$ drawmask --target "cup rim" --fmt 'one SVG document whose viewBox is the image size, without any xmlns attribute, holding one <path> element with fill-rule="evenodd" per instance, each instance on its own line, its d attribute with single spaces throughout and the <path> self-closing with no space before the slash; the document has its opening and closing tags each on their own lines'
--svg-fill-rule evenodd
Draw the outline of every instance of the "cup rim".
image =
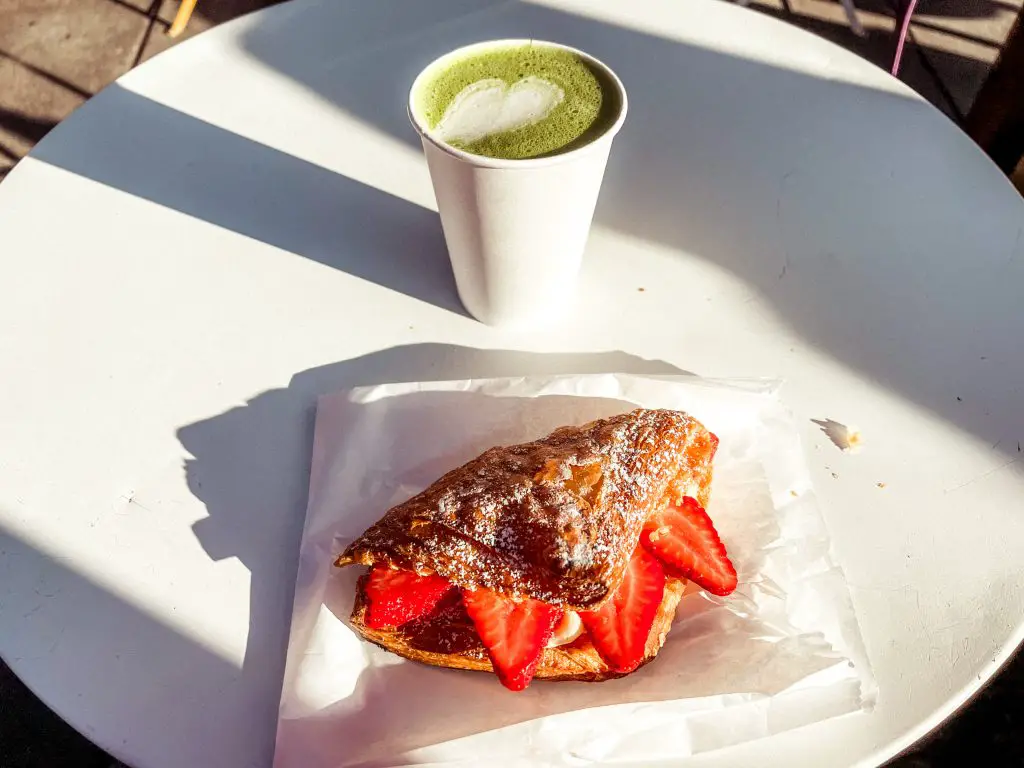
<svg viewBox="0 0 1024 768">
<path fill-rule="evenodd" d="M 436 58 L 425 66 L 414 80 L 409 92 L 407 111 L 409 120 L 422 139 L 429 142 L 443 152 L 471 164 L 482 167 L 509 169 L 525 169 L 558 164 L 595 150 L 613 138 L 619 131 L 624 121 L 628 107 L 626 89 L 617 74 L 606 64 L 589 53 L 564 44 L 532 38 L 510 38 L 481 41 L 456 48 Z M 618 92 L 620 108 L 615 120 L 602 133 L 586 144 L 568 151 L 542 157 L 514 159 L 496 158 L 470 153 L 452 146 L 435 136 L 417 116 L 415 104 L 415 95 L 426 76 L 448 60 L 467 55 L 476 49 L 527 44 L 550 47 L 573 53 L 601 71 Z"/>
</svg>

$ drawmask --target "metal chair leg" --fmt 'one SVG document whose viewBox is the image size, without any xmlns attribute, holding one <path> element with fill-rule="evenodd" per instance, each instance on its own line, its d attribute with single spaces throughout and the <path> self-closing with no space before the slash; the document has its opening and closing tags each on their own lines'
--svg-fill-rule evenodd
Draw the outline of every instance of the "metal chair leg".
<svg viewBox="0 0 1024 768">
<path fill-rule="evenodd" d="M 864 28 L 857 15 L 856 9 L 852 0 L 841 0 L 841 3 L 847 17 L 848 22 L 853 33 L 859 37 L 865 37 L 866 33 Z"/>
<path fill-rule="evenodd" d="M 907 39 L 909 35 L 909 27 L 917 4 L 917 0 L 902 0 L 897 4 L 898 14 L 898 19 L 897 38 L 891 71 L 892 76 L 898 76 L 904 48 Z"/>
<path fill-rule="evenodd" d="M 185 29 L 197 3 L 197 0 L 182 0 L 174 20 L 170 28 L 167 33 L 168 37 L 174 38 L 180 35 Z"/>
</svg>

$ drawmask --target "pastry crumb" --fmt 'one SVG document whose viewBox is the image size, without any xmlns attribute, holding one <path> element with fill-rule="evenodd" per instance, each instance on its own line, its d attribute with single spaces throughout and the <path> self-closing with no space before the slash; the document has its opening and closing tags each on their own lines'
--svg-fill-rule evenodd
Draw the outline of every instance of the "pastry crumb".
<svg viewBox="0 0 1024 768">
<path fill-rule="evenodd" d="M 856 453 L 864 446 L 864 435 L 855 427 L 846 425 L 831 419 L 812 419 L 812 422 L 819 426 L 823 432 L 835 446 L 845 453 Z"/>
<path fill-rule="evenodd" d="M 651 532 L 649 536 L 649 540 L 653 542 L 664 536 L 668 535 L 672 530 L 667 526 L 663 526 Z"/>
<path fill-rule="evenodd" d="M 848 439 L 847 437 L 848 447 L 844 450 L 851 452 L 856 452 L 863 446 L 863 438 L 862 433 L 858 430 L 850 428 L 848 432 Z"/>
<path fill-rule="evenodd" d="M 878 488 L 883 489 L 886 487 L 886 483 L 883 482 L 879 482 L 875 484 Z"/>
</svg>

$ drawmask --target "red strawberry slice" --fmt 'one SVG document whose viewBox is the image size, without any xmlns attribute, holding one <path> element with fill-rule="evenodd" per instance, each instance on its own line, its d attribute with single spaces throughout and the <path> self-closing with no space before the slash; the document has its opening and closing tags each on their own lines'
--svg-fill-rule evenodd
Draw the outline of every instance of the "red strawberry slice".
<svg viewBox="0 0 1024 768">
<path fill-rule="evenodd" d="M 543 651 L 563 613 L 561 608 L 530 598 L 519 601 L 484 588 L 479 588 L 473 591 L 463 590 L 463 601 L 501 682 L 508 690 L 519 691 L 525 689 L 532 679 Z"/>
<path fill-rule="evenodd" d="M 598 652 L 613 671 L 627 673 L 636 669 L 644 659 L 647 640 L 663 596 L 666 579 L 662 563 L 638 545 L 629 563 L 623 580 L 612 597 L 594 611 L 580 611 L 580 616 Z"/>
<path fill-rule="evenodd" d="M 680 506 L 670 505 L 647 521 L 643 530 L 641 542 L 669 566 L 711 593 L 722 596 L 730 594 L 737 587 L 737 574 L 710 518 L 696 500 L 686 496 Z"/>
<path fill-rule="evenodd" d="M 375 629 L 397 627 L 431 612 L 452 586 L 449 581 L 438 575 L 422 576 L 410 570 L 397 570 L 385 565 L 374 565 L 370 572 L 364 590 L 369 602 L 364 619 L 366 626 Z"/>
</svg>

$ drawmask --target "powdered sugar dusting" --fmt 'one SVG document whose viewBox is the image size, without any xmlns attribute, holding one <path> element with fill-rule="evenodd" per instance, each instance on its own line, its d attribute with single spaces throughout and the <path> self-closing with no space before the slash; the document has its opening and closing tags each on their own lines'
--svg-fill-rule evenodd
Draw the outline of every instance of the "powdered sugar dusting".
<svg viewBox="0 0 1024 768">
<path fill-rule="evenodd" d="M 339 565 L 385 561 L 405 568 L 439 573 L 465 589 L 483 585 L 508 595 L 525 595 L 574 608 L 598 604 L 619 582 L 649 513 L 700 489 L 697 500 L 706 505 L 716 439 L 696 420 L 680 411 L 640 409 L 578 427 L 562 427 L 543 439 L 520 445 L 494 448 L 437 481 L 424 492 L 394 508 L 350 546 L 338 561 Z"/>
</svg>

